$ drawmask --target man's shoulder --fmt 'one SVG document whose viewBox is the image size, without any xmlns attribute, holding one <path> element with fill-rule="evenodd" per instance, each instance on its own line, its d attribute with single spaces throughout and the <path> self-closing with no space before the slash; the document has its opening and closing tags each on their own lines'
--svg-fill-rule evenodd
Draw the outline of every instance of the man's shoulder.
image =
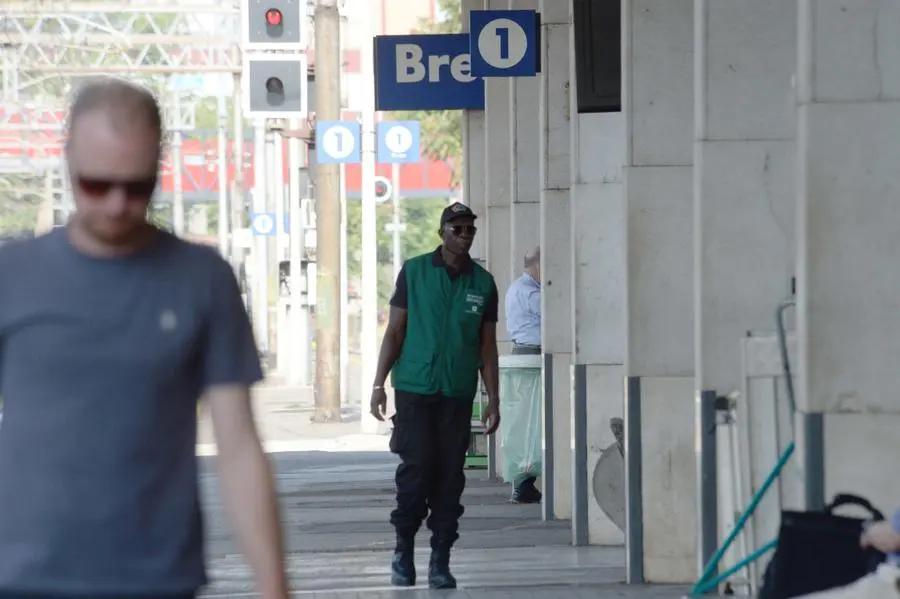
<svg viewBox="0 0 900 599">
<path fill-rule="evenodd" d="M 509 284 L 506 292 L 506 296 L 509 297 L 515 296 L 517 294 L 522 290 L 523 284 L 523 277 L 518 277 Z"/>
<path fill-rule="evenodd" d="M 200 272 L 212 273 L 214 275 L 231 274 L 230 264 L 221 255 L 216 248 L 203 244 L 184 239 L 168 233 L 164 233 L 167 237 L 168 244 L 173 257 L 178 260 L 178 264 L 184 265 L 188 268 L 196 269 Z"/>
<path fill-rule="evenodd" d="M 0 268 L 7 269 L 17 266 L 23 268 L 33 268 L 34 260 L 46 252 L 47 248 L 54 242 L 55 237 L 63 233 L 61 229 L 54 229 L 48 233 L 36 236 L 7 239 L 0 240 Z"/>
<path fill-rule="evenodd" d="M 493 274 L 485 268 L 477 261 L 473 259 L 473 270 L 476 275 L 495 284 L 495 280 Z"/>
<path fill-rule="evenodd" d="M 422 268 L 432 265 L 433 256 L 433 252 L 421 254 L 410 258 L 404 261 L 403 266 L 404 273 L 408 273 L 411 271 L 420 273 Z"/>
<path fill-rule="evenodd" d="M 433 256 L 434 252 L 430 251 L 410 258 L 405 261 L 404 264 L 410 264 L 431 263 Z"/>
</svg>

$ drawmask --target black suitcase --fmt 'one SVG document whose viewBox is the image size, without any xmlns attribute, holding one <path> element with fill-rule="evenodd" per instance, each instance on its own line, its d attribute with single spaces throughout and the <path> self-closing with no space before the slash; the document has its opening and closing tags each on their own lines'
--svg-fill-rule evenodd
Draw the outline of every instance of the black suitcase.
<svg viewBox="0 0 900 599">
<path fill-rule="evenodd" d="M 851 494 L 839 494 L 823 511 L 813 512 L 783 511 L 777 548 L 764 574 L 758 599 L 788 599 L 847 585 L 874 571 L 887 557 L 877 550 L 865 550 L 860 547 L 860 538 L 865 522 L 883 520 L 885 516 L 864 498 Z M 833 512 L 838 508 L 847 505 L 854 505 L 864 508 L 873 516 L 868 520 L 838 515 Z"/>
</svg>

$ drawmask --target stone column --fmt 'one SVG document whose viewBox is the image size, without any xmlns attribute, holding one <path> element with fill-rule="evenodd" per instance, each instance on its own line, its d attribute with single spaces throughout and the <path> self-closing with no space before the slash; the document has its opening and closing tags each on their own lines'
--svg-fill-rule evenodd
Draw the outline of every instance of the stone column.
<svg viewBox="0 0 900 599">
<path fill-rule="evenodd" d="M 639 407 L 639 424 L 626 413 L 626 427 L 639 434 L 642 472 L 632 479 L 641 495 L 633 494 L 632 520 L 642 523 L 642 534 L 630 546 L 642 543 L 641 563 L 646 581 L 681 583 L 692 581 L 697 573 L 697 494 L 695 454 L 693 283 L 693 0 L 626 0 L 623 6 L 623 108 L 626 122 L 625 193 L 626 328 L 625 371 L 630 405 Z"/>
<path fill-rule="evenodd" d="M 833 0 L 803 0 L 799 2 L 798 101 L 798 336 L 799 348 L 798 393 L 798 455 L 806 476 L 807 504 L 814 505 L 844 490 L 863 495 L 885 512 L 895 509 L 900 495 L 900 478 L 885 473 L 896 472 L 896 435 L 900 422 L 900 367 L 900 277 L 897 270 L 900 215 L 900 2 L 867 0 L 841 3 Z"/>
<path fill-rule="evenodd" d="M 571 272 L 572 250 L 570 235 L 570 81 L 569 76 L 571 21 L 568 3 L 558 0 L 541 0 L 542 72 L 539 77 L 540 99 L 538 119 L 539 145 L 540 224 L 542 284 L 542 339 L 544 355 L 545 407 L 544 419 L 545 435 L 545 471 L 552 470 L 553 475 L 544 478 L 544 518 L 570 518 L 572 513 L 570 396 L 571 388 L 571 343 L 572 323 L 571 304 L 572 276 Z"/>
</svg>

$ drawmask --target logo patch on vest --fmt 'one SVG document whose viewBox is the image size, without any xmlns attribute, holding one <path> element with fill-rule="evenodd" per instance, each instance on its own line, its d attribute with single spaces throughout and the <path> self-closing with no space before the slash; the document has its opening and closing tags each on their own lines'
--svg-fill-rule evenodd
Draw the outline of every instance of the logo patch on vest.
<svg viewBox="0 0 900 599">
<path fill-rule="evenodd" d="M 481 315 L 484 309 L 485 299 L 482 295 L 476 293 L 468 292 L 467 291 L 465 299 L 465 310 L 467 313 Z"/>
</svg>

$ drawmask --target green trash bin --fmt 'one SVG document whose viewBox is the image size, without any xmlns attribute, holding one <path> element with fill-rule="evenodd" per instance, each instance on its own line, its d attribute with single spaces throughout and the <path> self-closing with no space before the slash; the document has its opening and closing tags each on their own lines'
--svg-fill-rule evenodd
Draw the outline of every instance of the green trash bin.
<svg viewBox="0 0 900 599">
<path fill-rule="evenodd" d="M 507 355 L 499 358 L 501 409 L 500 444 L 503 480 L 511 483 L 526 477 L 539 477 L 542 472 L 542 355 Z"/>
<path fill-rule="evenodd" d="M 486 396 L 480 382 L 479 383 L 479 391 L 473 404 L 472 419 L 472 424 L 469 449 L 468 449 L 465 461 L 465 468 L 470 469 L 486 469 L 488 464 L 487 447 L 487 441 L 485 435 L 485 428 L 481 422 L 481 418 L 486 402 Z"/>
</svg>

